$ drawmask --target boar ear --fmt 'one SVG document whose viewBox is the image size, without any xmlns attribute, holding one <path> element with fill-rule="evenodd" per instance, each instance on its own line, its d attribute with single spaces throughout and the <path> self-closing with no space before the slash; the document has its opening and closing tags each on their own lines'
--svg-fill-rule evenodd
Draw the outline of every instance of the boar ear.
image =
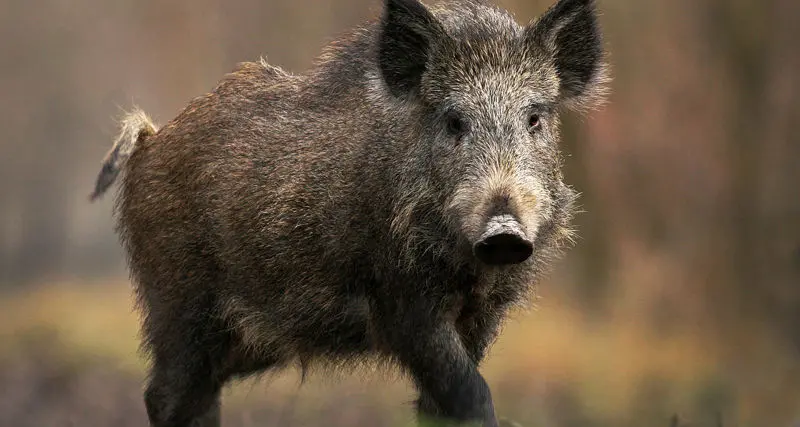
<svg viewBox="0 0 800 427">
<path fill-rule="evenodd" d="M 380 70 L 387 85 L 393 95 L 402 97 L 418 89 L 422 75 L 426 68 L 432 41 L 444 32 L 440 24 L 427 8 L 417 0 L 386 0 L 384 15 L 381 24 L 381 32 L 379 36 L 378 59 Z"/>
<path fill-rule="evenodd" d="M 561 102 L 570 109 L 591 109 L 602 103 L 608 90 L 609 77 L 594 0 L 560 0 L 537 20 L 531 23 L 526 29 L 526 37 L 531 47 L 544 51 L 552 57 L 560 83 L 560 92 Z"/>
</svg>

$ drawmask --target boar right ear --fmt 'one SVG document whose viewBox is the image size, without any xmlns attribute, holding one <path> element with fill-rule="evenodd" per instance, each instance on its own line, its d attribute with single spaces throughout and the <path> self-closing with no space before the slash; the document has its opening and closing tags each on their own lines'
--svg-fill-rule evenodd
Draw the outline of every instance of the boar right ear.
<svg viewBox="0 0 800 427">
<path fill-rule="evenodd" d="M 559 78 L 562 102 L 568 107 L 580 110 L 591 109 L 602 103 L 608 90 L 609 77 L 597 15 L 595 0 L 560 0 L 542 16 L 526 28 L 526 36 L 532 47 L 543 50 L 551 55 Z"/>
<path fill-rule="evenodd" d="M 432 42 L 436 37 L 444 33 L 441 25 L 426 7 L 417 0 L 386 0 L 384 15 L 381 24 L 381 32 L 379 36 L 378 61 L 383 78 L 392 94 L 399 97 L 406 96 L 418 89 L 429 58 L 429 54 Z"/>
</svg>

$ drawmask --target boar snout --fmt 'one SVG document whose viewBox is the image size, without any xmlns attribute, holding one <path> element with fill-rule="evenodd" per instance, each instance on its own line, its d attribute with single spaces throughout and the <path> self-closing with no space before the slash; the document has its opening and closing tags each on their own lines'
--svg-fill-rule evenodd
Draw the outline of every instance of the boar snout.
<svg viewBox="0 0 800 427">
<path fill-rule="evenodd" d="M 489 219 L 486 226 L 486 230 L 479 240 L 473 246 L 473 252 L 480 261 L 489 265 L 505 265 L 522 263 L 532 255 L 533 249 L 533 243 L 526 235 L 521 224 L 512 215 L 497 215 Z"/>
</svg>

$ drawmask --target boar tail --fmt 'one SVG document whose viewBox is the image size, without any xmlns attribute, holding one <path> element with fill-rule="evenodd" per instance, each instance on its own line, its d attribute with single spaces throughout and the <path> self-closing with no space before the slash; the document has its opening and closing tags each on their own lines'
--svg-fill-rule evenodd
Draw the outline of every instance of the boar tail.
<svg viewBox="0 0 800 427">
<path fill-rule="evenodd" d="M 135 108 L 134 110 L 126 114 L 121 122 L 120 132 L 111 149 L 105 157 L 102 164 L 102 168 L 97 178 L 94 191 L 89 197 L 90 201 L 94 201 L 104 194 L 113 183 L 126 162 L 132 153 L 136 145 L 140 143 L 157 132 L 157 128 L 146 114 L 141 109 Z"/>
</svg>

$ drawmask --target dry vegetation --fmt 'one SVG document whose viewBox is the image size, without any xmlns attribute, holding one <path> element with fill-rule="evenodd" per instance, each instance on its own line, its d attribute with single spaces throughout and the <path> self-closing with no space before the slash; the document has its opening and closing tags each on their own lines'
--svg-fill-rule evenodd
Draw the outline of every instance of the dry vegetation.
<svg viewBox="0 0 800 427">
<path fill-rule="evenodd" d="M 527 426 L 667 426 L 675 412 L 690 426 L 714 426 L 719 413 L 733 426 L 786 425 L 798 412 L 792 403 L 800 401 L 800 385 L 787 383 L 785 367 L 792 365 L 767 334 L 750 334 L 751 342 L 743 342 L 737 352 L 710 338 L 691 331 L 680 331 L 666 338 L 656 336 L 620 303 L 620 308 L 604 322 L 586 322 L 578 311 L 565 305 L 549 283 L 536 311 L 518 314 L 507 327 L 483 370 L 496 392 L 499 412 Z M 125 425 L 137 425 L 145 420 L 139 392 L 145 363 L 137 353 L 137 316 L 132 310 L 131 292 L 126 282 L 100 282 L 79 286 L 68 283 L 47 287 L 9 299 L 0 304 L 0 350 L 0 377 L 1 401 L 16 402 L 12 411 L 18 418 L 0 424 L 23 426 L 50 420 L 83 420 L 83 425 L 103 425 L 118 418 Z M 396 372 L 313 373 L 302 386 L 295 370 L 238 383 L 226 392 L 225 425 L 347 426 L 354 425 L 396 426 L 409 425 L 413 417 L 408 404 L 413 394 Z M 753 371 L 730 372 L 729 367 L 739 363 L 758 367 L 761 389 L 741 388 Z"/>
</svg>

